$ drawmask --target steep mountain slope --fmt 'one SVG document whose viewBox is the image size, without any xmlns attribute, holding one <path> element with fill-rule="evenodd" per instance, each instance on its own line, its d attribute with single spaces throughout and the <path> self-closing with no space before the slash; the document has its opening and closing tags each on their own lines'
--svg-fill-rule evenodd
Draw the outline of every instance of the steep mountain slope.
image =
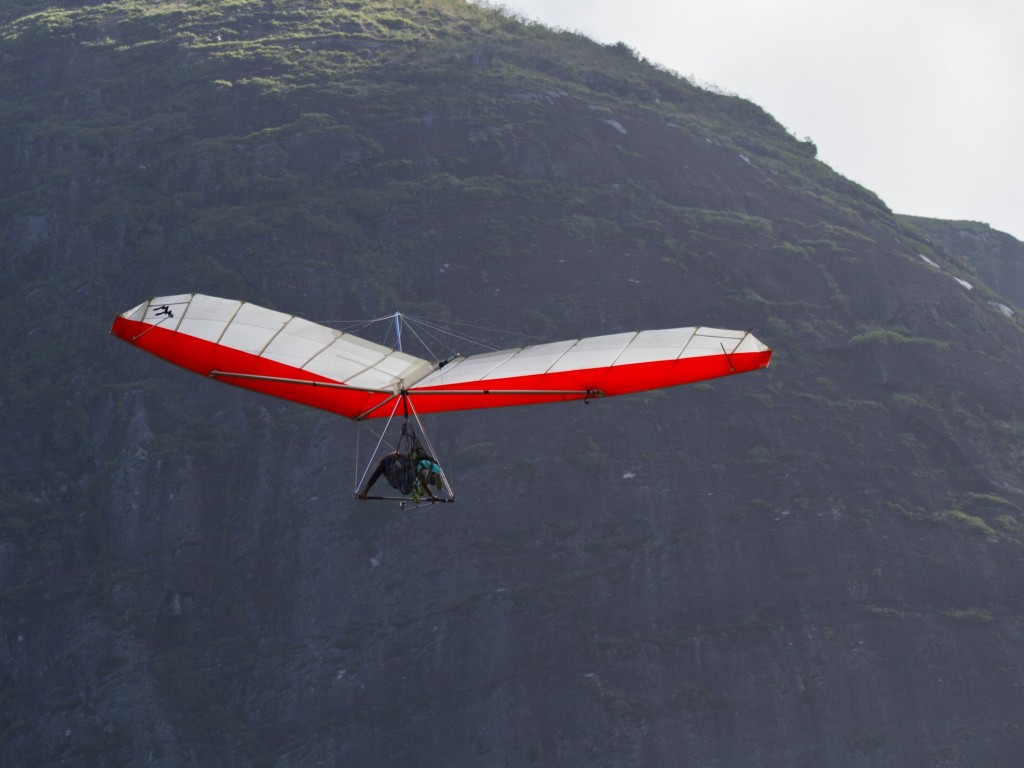
<svg viewBox="0 0 1024 768">
<path fill-rule="evenodd" d="M 895 217 L 876 196 L 835 174 L 756 105 L 702 89 L 638 60 L 625 45 L 605 47 L 457 1 L 77 2 L 8 3 L 0 13 L 0 265 L 0 424 L 6 436 L 0 485 L 0 759 L 5 764 L 675 765 L 792 766 L 1016 765 L 1022 744 L 1024 491 L 1019 392 L 1024 366 L 1020 294 L 1007 279 L 1024 253 L 1013 238 L 954 238 L 952 224 Z M 353 502 L 354 425 L 190 376 L 109 339 L 110 319 L 147 296 L 189 290 L 240 298 L 321 321 L 371 317 L 401 308 L 508 345 L 520 341 L 491 327 L 547 338 L 694 324 L 753 329 L 777 350 L 769 371 L 700 386 L 605 402 L 438 417 L 427 422 L 460 495 L 451 508 L 403 511 Z"/>
<path fill-rule="evenodd" d="M 1024 261 L 1021 257 L 1021 243 L 1010 235 L 993 230 L 987 225 L 974 222 L 953 222 L 913 217 L 900 217 L 927 235 L 926 236 L 951 252 L 963 255 L 981 279 L 1017 307 L 1024 306 Z"/>
</svg>

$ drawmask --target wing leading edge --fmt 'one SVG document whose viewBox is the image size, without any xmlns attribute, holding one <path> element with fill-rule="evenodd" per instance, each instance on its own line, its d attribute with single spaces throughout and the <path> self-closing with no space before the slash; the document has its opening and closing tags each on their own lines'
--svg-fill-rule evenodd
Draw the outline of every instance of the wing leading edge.
<svg viewBox="0 0 1024 768">
<path fill-rule="evenodd" d="M 389 417 L 401 395 L 406 395 L 418 414 L 605 397 L 684 384 L 768 367 L 772 351 L 750 333 L 698 327 L 634 332 L 549 343 L 458 358 L 444 366 L 299 318 L 245 302 L 193 294 L 153 298 L 116 317 L 111 331 L 115 336 L 188 370 L 238 386 L 356 419 Z"/>
</svg>

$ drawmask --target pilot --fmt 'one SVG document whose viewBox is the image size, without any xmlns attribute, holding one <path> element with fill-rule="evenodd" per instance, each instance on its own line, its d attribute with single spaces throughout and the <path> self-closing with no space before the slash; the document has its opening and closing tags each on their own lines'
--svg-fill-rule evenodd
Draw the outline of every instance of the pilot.
<svg viewBox="0 0 1024 768">
<path fill-rule="evenodd" d="M 378 465 L 363 487 L 355 496 L 359 499 L 367 499 L 369 491 L 381 476 L 385 475 L 390 485 L 404 495 L 411 495 L 416 502 L 425 494 L 432 501 L 441 501 L 430 488 L 431 484 L 439 490 L 442 484 L 442 474 L 440 466 L 429 456 L 411 457 L 407 454 L 396 451 L 386 455 L 379 460 Z"/>
</svg>

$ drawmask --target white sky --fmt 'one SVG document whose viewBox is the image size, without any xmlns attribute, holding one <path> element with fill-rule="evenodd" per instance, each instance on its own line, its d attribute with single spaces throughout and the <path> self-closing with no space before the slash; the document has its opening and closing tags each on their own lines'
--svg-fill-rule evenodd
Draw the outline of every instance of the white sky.
<svg viewBox="0 0 1024 768">
<path fill-rule="evenodd" d="M 602 43 L 624 42 L 650 61 L 757 103 L 797 137 L 813 139 L 820 159 L 838 172 L 877 193 L 894 212 L 947 219 L 981 221 L 1024 240 L 1024 2 L 1017 0 L 712 0 L 497 0 L 490 2 L 552 27 L 577 31 Z"/>
</svg>

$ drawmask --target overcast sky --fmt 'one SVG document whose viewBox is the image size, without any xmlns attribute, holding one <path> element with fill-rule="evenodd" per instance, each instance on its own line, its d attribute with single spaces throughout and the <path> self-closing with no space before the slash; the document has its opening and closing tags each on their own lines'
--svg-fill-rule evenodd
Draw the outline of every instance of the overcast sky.
<svg viewBox="0 0 1024 768">
<path fill-rule="evenodd" d="M 813 139 L 820 158 L 838 172 L 877 193 L 894 212 L 939 218 L 981 221 L 1024 240 L 1024 2 L 1017 0 L 788 0 L 505 0 L 492 3 L 553 27 L 577 31 L 602 43 L 624 42 L 648 60 L 759 104 L 797 137 Z"/>
</svg>

